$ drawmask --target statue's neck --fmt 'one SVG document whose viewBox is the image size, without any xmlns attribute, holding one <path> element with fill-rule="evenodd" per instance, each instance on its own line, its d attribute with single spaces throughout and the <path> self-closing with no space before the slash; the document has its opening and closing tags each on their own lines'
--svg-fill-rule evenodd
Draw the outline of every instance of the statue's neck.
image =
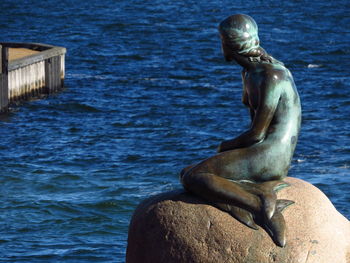
<svg viewBox="0 0 350 263">
<path fill-rule="evenodd" d="M 260 65 L 262 61 L 262 56 L 264 56 L 271 59 L 265 60 L 263 61 L 270 61 L 268 62 L 272 63 L 272 58 L 267 53 L 262 47 L 260 47 L 256 50 L 261 54 L 257 56 L 253 56 L 249 57 L 241 55 L 237 52 L 233 52 L 233 59 L 240 65 L 244 68 L 248 70 L 250 69 L 254 69 Z"/>
<path fill-rule="evenodd" d="M 234 60 L 241 66 L 245 69 L 247 70 L 254 69 L 258 66 L 260 60 L 258 59 L 260 58 L 247 57 L 237 54 L 234 55 Z"/>
</svg>

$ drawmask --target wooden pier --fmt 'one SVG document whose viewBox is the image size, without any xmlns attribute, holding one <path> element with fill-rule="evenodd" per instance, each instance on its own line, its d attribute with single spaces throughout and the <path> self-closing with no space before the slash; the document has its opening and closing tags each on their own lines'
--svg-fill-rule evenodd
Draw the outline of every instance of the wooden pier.
<svg viewBox="0 0 350 263">
<path fill-rule="evenodd" d="M 10 104 L 26 100 L 44 94 L 48 94 L 59 91 L 63 86 L 65 74 L 65 57 L 66 49 L 62 47 L 58 47 L 44 44 L 30 43 L 20 43 L 0 42 L 0 112 L 6 112 Z"/>
</svg>

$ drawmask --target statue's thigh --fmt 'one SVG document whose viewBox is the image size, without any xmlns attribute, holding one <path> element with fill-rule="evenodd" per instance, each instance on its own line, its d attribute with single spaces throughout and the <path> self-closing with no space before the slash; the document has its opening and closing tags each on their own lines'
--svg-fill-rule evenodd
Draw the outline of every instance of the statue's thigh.
<svg viewBox="0 0 350 263">
<path fill-rule="evenodd" d="M 280 174 L 278 167 L 276 170 L 276 156 L 273 156 L 273 152 L 269 150 L 269 145 L 265 145 L 261 144 L 261 145 L 254 147 L 244 148 L 226 152 L 221 155 L 216 156 L 218 159 L 213 158 L 213 162 L 215 162 L 217 172 L 215 173 L 219 176 L 232 180 L 240 180 L 263 181 L 270 177 L 274 177 L 278 174 Z"/>
</svg>

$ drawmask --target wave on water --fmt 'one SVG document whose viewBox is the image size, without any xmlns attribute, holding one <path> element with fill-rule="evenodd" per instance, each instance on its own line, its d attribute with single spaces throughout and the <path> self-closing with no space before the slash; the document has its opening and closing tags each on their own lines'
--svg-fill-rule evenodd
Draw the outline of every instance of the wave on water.
<svg viewBox="0 0 350 263">
<path fill-rule="evenodd" d="M 309 64 L 308 63 L 307 68 L 319 68 L 323 66 L 320 64 Z"/>
</svg>

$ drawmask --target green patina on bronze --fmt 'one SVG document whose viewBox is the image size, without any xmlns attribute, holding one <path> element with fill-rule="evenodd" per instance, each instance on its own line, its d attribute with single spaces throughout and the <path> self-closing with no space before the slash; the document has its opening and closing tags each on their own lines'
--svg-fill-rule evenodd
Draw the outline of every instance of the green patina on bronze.
<svg viewBox="0 0 350 263">
<path fill-rule="evenodd" d="M 217 154 L 197 164 L 184 168 L 180 175 L 180 179 L 185 189 L 211 202 L 222 210 L 226 211 L 243 223 L 252 228 L 257 229 L 257 224 L 265 228 L 274 240 L 276 244 L 283 247 L 286 243 L 285 232 L 285 222 L 281 212 L 286 207 L 294 202 L 287 200 L 277 200 L 276 192 L 288 185 L 281 180 L 287 176 L 299 133 L 301 120 L 301 108 L 299 96 L 290 71 L 279 61 L 270 56 L 260 45 L 258 34 L 258 28 L 255 22 L 250 16 L 239 14 L 228 17 L 220 23 L 219 28 L 224 56 L 227 61 L 235 61 L 242 66 L 243 93 L 242 102 L 250 109 L 251 124 L 249 129 L 233 139 L 224 141 L 219 146 Z"/>
</svg>

